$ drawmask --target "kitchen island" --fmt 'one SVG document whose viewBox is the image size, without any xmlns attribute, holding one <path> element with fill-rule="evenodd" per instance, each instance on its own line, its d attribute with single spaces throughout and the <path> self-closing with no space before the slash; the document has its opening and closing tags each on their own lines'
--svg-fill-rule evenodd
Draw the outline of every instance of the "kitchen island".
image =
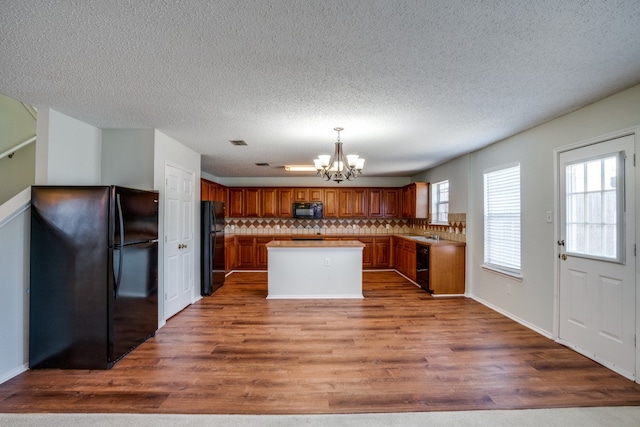
<svg viewBox="0 0 640 427">
<path fill-rule="evenodd" d="M 356 240 L 329 241 L 325 240 L 295 241 L 275 240 L 266 244 L 268 255 L 268 299 L 336 298 L 363 298 L 362 289 L 362 255 L 364 244 Z"/>
</svg>

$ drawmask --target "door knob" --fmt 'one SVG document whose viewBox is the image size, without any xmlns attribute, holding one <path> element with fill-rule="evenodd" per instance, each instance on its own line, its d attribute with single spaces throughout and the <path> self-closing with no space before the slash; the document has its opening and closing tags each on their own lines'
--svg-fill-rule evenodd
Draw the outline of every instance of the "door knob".
<svg viewBox="0 0 640 427">
<path fill-rule="evenodd" d="M 561 257 L 561 258 L 564 262 L 567 258 L 567 255 L 566 254 L 562 254 Z"/>
</svg>

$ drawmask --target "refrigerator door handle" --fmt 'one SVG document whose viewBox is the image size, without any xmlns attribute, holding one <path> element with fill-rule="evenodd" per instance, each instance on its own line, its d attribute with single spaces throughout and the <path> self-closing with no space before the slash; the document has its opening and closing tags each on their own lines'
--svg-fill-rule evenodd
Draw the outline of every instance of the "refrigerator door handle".
<svg viewBox="0 0 640 427">
<path fill-rule="evenodd" d="M 115 281 L 114 286 L 114 299 L 117 299 L 118 295 L 118 291 L 121 281 L 122 277 L 123 263 L 123 254 L 122 247 L 124 243 L 124 224 L 121 204 L 120 195 L 116 193 L 116 203 L 118 211 L 118 216 L 120 236 L 120 245 L 113 250 L 118 250 L 119 256 L 118 270 Z"/>
</svg>

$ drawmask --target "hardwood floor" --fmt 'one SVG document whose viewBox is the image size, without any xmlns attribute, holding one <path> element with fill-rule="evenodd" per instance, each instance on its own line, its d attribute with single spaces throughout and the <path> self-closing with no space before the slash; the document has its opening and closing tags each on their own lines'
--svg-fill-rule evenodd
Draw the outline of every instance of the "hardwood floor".
<svg viewBox="0 0 640 427">
<path fill-rule="evenodd" d="M 170 319 L 165 327 L 108 371 L 64 370 L 31 370 L 0 385 L 0 412 L 102 412 L 248 414 L 351 413 L 640 405 L 640 386 L 580 355 L 467 298 L 433 298 L 393 272 L 365 272 L 364 277 L 364 300 L 266 300 L 266 273 L 233 273 L 224 287 Z"/>
</svg>

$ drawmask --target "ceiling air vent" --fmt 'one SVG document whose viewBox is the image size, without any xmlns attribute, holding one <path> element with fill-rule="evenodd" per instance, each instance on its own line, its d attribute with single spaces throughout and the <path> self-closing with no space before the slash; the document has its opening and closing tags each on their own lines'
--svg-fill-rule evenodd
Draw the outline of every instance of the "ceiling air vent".
<svg viewBox="0 0 640 427">
<path fill-rule="evenodd" d="M 255 163 L 256 166 L 269 166 L 269 163 Z"/>
<path fill-rule="evenodd" d="M 247 146 L 247 143 L 243 140 L 231 140 L 229 141 L 232 145 L 239 146 Z"/>
</svg>

